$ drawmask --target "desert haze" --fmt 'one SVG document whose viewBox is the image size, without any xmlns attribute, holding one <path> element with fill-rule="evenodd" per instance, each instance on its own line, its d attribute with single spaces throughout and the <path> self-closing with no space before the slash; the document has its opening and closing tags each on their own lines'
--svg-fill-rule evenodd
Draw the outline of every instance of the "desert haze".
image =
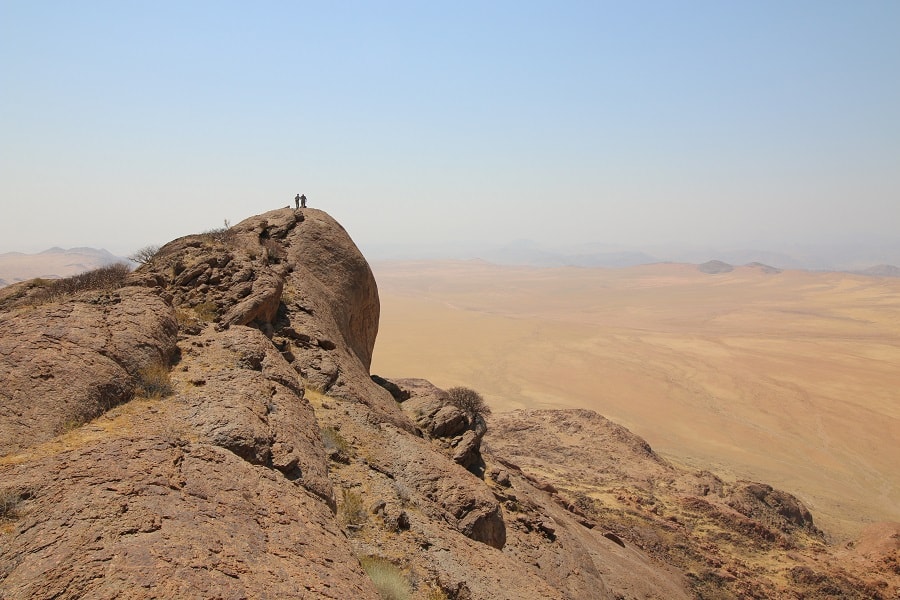
<svg viewBox="0 0 900 600">
<path fill-rule="evenodd" d="M 819 526 L 837 541 L 851 539 L 869 522 L 900 520 L 900 280 L 838 273 L 778 272 L 759 266 L 738 267 L 729 273 L 707 274 L 694 265 L 663 264 L 617 269 L 501 267 L 478 262 L 386 262 L 374 264 L 383 311 L 371 372 L 392 378 L 415 373 L 442 387 L 465 384 L 481 391 L 496 412 L 522 408 L 590 408 L 636 432 L 670 460 L 727 477 L 767 481 L 798 496 L 811 508 Z"/>
<path fill-rule="evenodd" d="M 51 279 L 71 276 L 106 265 L 118 262 L 127 262 L 127 259 L 113 255 L 106 250 L 82 247 L 69 249 L 55 247 L 39 253 L 30 254 L 11 252 L 0 254 L 0 287 L 34 278 L 47 278 Z"/>
</svg>

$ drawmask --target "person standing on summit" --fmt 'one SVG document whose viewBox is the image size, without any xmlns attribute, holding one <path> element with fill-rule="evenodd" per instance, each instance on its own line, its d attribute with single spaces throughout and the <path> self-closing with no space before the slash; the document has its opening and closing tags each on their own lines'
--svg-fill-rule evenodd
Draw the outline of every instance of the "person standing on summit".
<svg viewBox="0 0 900 600">
<path fill-rule="evenodd" d="M 300 207 L 300 202 L 301 198 L 299 192 L 295 197 L 295 205 L 296 209 L 299 209 Z"/>
<path fill-rule="evenodd" d="M 304 194 L 300 196 L 300 208 L 306 208 L 306 203 L 307 199 L 305 195 L 306 194 Z"/>
</svg>

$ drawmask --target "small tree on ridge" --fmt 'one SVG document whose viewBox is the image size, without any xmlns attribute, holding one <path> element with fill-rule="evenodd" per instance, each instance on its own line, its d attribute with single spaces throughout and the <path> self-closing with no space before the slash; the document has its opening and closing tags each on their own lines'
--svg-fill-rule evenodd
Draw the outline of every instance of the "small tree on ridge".
<svg viewBox="0 0 900 600">
<path fill-rule="evenodd" d="M 139 249 L 128 257 L 131 260 L 140 264 L 149 264 L 152 260 L 159 250 L 159 247 L 155 245 L 150 245 Z"/>
<path fill-rule="evenodd" d="M 449 402 L 464 412 L 469 416 L 470 420 L 474 420 L 476 416 L 483 416 L 491 413 L 490 409 L 481 395 L 476 391 L 466 387 L 459 386 L 448 389 Z"/>
</svg>

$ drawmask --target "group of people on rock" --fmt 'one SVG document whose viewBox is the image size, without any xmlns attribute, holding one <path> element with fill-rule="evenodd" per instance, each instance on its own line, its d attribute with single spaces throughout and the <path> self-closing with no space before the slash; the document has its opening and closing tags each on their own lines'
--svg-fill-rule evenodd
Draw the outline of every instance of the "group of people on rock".
<svg viewBox="0 0 900 600">
<path fill-rule="evenodd" d="M 296 209 L 306 208 L 306 203 L 307 199 L 304 193 L 303 195 L 298 193 L 295 197 L 295 203 Z"/>
</svg>

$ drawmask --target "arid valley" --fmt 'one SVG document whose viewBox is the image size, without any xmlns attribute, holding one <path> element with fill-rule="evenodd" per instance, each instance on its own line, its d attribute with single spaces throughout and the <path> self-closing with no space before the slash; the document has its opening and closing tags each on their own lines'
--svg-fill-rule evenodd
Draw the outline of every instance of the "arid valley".
<svg viewBox="0 0 900 600">
<path fill-rule="evenodd" d="M 766 482 L 796 495 L 811 508 L 819 526 L 836 542 L 850 540 L 872 521 L 900 521 L 900 333 L 900 279 L 799 271 L 778 272 L 761 266 L 737 267 L 729 273 L 707 274 L 693 265 L 663 264 L 617 269 L 501 267 L 477 261 L 373 263 L 382 303 L 380 330 L 371 371 L 387 377 L 422 376 L 441 386 L 466 385 L 480 390 L 496 413 L 522 408 L 589 408 L 639 434 L 669 460 L 690 467 L 712 470 L 724 478 L 747 478 Z"/>
</svg>

